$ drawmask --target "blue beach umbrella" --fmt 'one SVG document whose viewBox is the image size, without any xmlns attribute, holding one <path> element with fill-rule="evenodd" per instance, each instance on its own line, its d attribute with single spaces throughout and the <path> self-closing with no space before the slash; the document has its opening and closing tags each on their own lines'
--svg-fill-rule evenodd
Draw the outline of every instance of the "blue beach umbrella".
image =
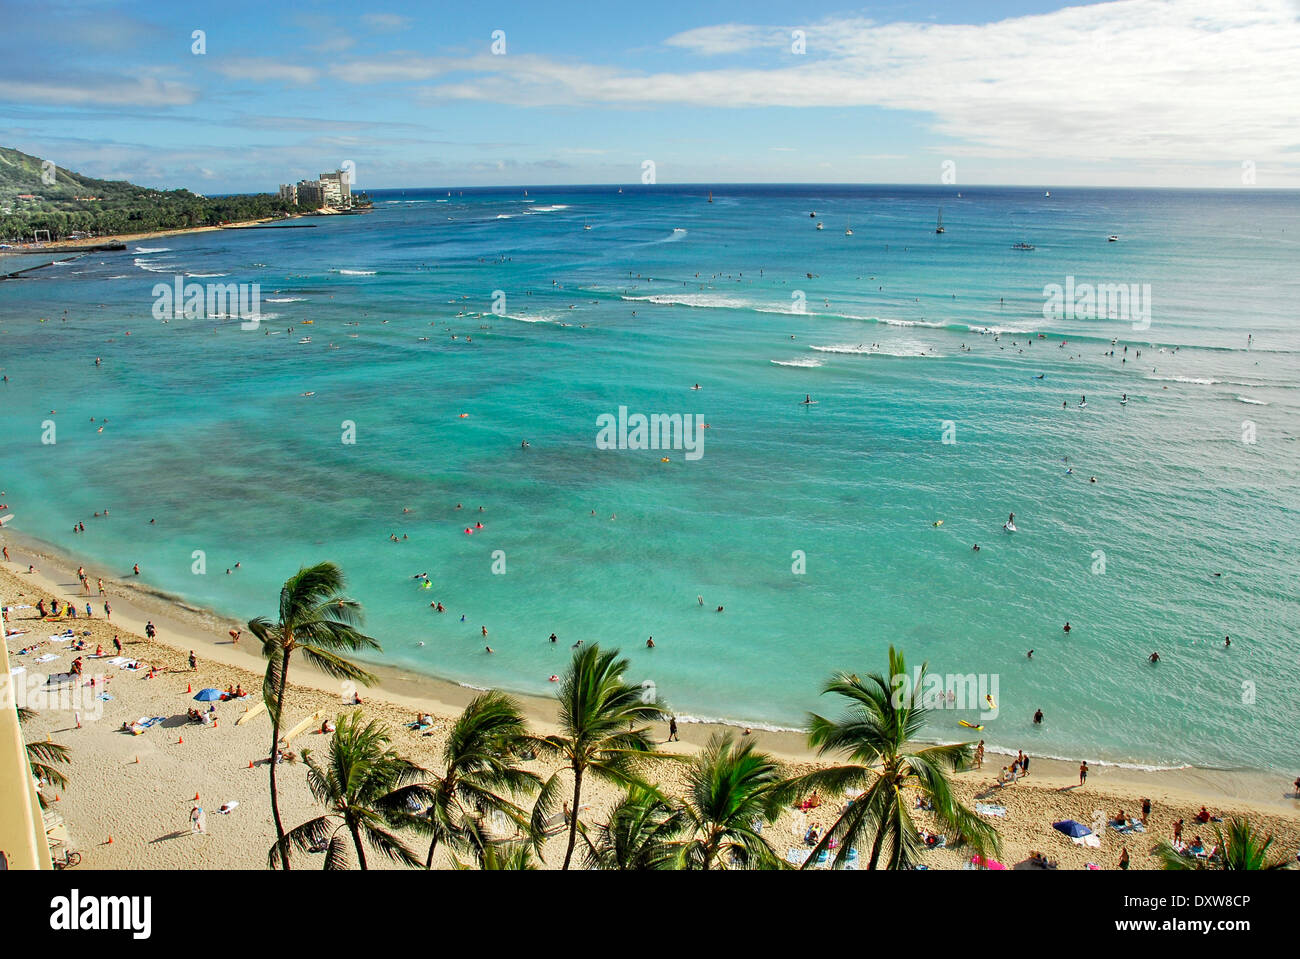
<svg viewBox="0 0 1300 959">
<path fill-rule="evenodd" d="M 198 701 L 208 702 L 220 700 L 224 694 L 220 690 L 212 688 L 207 688 L 202 690 L 192 698 Z"/>
<path fill-rule="evenodd" d="M 1093 834 L 1089 828 L 1074 820 L 1065 820 L 1054 823 L 1052 827 L 1073 838 L 1080 838 Z"/>
</svg>

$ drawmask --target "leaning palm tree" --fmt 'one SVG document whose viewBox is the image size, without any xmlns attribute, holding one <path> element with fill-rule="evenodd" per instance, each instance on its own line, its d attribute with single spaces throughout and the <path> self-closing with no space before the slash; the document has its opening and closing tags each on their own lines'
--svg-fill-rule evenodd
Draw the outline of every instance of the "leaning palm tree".
<svg viewBox="0 0 1300 959">
<path fill-rule="evenodd" d="M 560 733 L 537 740 L 542 750 L 560 758 L 563 764 L 543 785 L 534 808 L 532 827 L 534 835 L 541 836 L 559 798 L 560 774 L 568 769 L 573 775 L 572 806 L 569 812 L 569 835 L 563 868 L 568 870 L 577 840 L 579 810 L 584 779 L 588 774 L 624 787 L 642 784 L 636 775 L 646 758 L 661 758 L 653 750 L 649 727 L 642 724 L 664 718 L 659 701 L 640 687 L 626 684 L 621 677 L 630 663 L 618 657 L 618 650 L 603 651 L 595 644 L 578 649 L 558 689 Z"/>
<path fill-rule="evenodd" d="M 340 716 L 324 763 L 317 763 L 311 750 L 303 750 L 309 788 L 317 801 L 329 812 L 297 827 L 285 835 L 283 843 L 302 850 L 324 849 L 326 870 L 344 869 L 347 865 L 346 838 L 350 836 L 360 868 L 367 870 L 366 844 L 392 861 L 418 867 L 420 857 L 397 837 L 394 830 L 411 824 L 413 811 L 432 799 L 432 793 L 423 783 L 428 771 L 393 752 L 388 734 L 377 720 L 366 722 L 359 711 Z M 281 860 L 283 844 L 278 841 L 267 854 L 273 869 Z"/>
<path fill-rule="evenodd" d="M 517 703 L 504 693 L 490 690 L 470 702 L 452 727 L 443 750 L 444 773 L 432 781 L 433 802 L 427 814 L 426 831 L 431 835 L 425 868 L 432 868 L 436 848 L 443 842 L 451 844 L 455 851 L 468 852 L 484 848 L 477 840 L 477 825 L 484 815 L 495 814 L 503 816 L 519 828 L 528 829 L 529 814 L 501 794 L 523 794 L 536 790 L 541 784 L 540 776 L 518 767 L 516 756 L 529 748 L 532 742 Z"/>
<path fill-rule="evenodd" d="M 1218 854 L 1212 859 L 1189 858 L 1180 852 L 1167 840 L 1161 841 L 1154 850 L 1164 869 L 1177 871 L 1210 869 L 1225 870 L 1275 870 L 1292 868 L 1288 859 L 1268 860 L 1268 852 L 1274 841 L 1273 834 L 1263 834 L 1242 817 L 1233 817 L 1228 822 L 1226 831 L 1219 823 L 1213 826 Z"/>
<path fill-rule="evenodd" d="M 704 750 L 689 761 L 683 809 L 690 836 L 681 849 L 681 861 L 688 868 L 707 870 L 713 868 L 781 868 L 780 860 L 761 834 L 763 824 L 778 815 L 785 793 L 780 764 L 769 755 L 755 751 L 753 739 L 737 745 L 732 735 L 718 733 L 713 736 Z"/>
<path fill-rule="evenodd" d="M 808 869 L 833 842 L 839 845 L 832 865 L 839 869 L 850 861 L 856 844 L 871 848 L 866 868 L 892 868 L 905 870 L 915 864 L 925 848 L 912 817 L 913 798 L 927 799 L 938 821 L 977 853 L 987 855 L 999 851 L 998 833 L 955 798 L 949 779 L 951 773 L 970 764 L 972 743 L 925 746 L 913 745 L 925 726 L 928 709 L 923 705 L 921 691 L 925 685 L 926 665 L 908 694 L 903 693 L 907 671 L 903 654 L 889 647 L 889 675 L 870 674 L 865 680 L 853 674 L 837 673 L 822 690 L 844 697 L 850 705 L 841 720 L 833 720 L 811 713 L 808 738 L 818 754 L 847 753 L 848 763 L 810 773 L 791 781 L 798 789 L 839 793 L 855 787 L 861 790 L 817 843 L 804 866 Z"/>
<path fill-rule="evenodd" d="M 484 840 L 477 847 L 475 857 L 478 869 L 485 871 L 535 871 L 541 869 L 534 855 L 535 845 L 530 841 Z M 474 868 L 474 864 L 462 862 L 453 855 L 452 860 L 456 869 L 466 871 Z"/>
<path fill-rule="evenodd" d="M 262 688 L 263 700 L 272 721 L 271 759 L 269 766 L 271 803 L 280 854 L 277 859 L 286 871 L 290 869 L 289 852 L 278 806 L 276 775 L 281 723 L 291 657 L 296 652 L 328 676 L 367 685 L 377 682 L 373 675 L 338 655 L 340 651 L 354 652 L 364 649 L 380 649 L 378 642 L 356 629 L 361 619 L 360 604 L 341 595 L 344 585 L 343 573 L 335 564 L 327 562 L 299 569 L 282 587 L 277 622 L 260 617 L 247 621 L 248 630 L 261 641 L 263 654 L 268 662 Z"/>
<path fill-rule="evenodd" d="M 32 775 L 39 781 L 45 782 L 56 788 L 67 789 L 69 781 L 65 774 L 55 766 L 70 764 L 70 750 L 65 746 L 46 740 L 26 743 L 25 746 Z M 17 707 L 17 713 L 20 723 L 35 716 L 36 712 L 26 707 Z M 37 795 L 41 810 L 48 808 L 48 802 L 43 794 L 38 789 Z"/>
<path fill-rule="evenodd" d="M 656 791 L 633 785 L 609 812 L 607 822 L 580 831 L 586 846 L 583 861 L 583 868 L 605 870 L 669 870 L 677 867 L 680 836 L 686 828 L 685 814 Z"/>
</svg>

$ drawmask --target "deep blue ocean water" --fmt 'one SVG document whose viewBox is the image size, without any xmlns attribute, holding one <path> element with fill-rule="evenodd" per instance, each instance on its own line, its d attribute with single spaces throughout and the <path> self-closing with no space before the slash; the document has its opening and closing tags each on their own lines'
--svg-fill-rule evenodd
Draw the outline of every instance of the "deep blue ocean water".
<svg viewBox="0 0 1300 959">
<path fill-rule="evenodd" d="M 17 530 L 75 552 L 117 576 L 139 563 L 144 581 L 240 619 L 273 613 L 278 586 L 300 563 L 340 562 L 388 662 L 475 685 L 546 694 L 577 640 L 618 645 L 680 715 L 776 726 L 798 726 L 832 670 L 881 671 L 891 642 L 936 673 L 996 676 L 999 711 L 981 734 L 993 746 L 1092 760 L 1291 769 L 1300 716 L 1297 582 L 1300 494 L 1300 193 L 1216 192 L 919 188 L 721 187 L 624 187 L 379 191 L 371 214 L 306 220 L 312 228 L 195 234 L 147 241 L 0 283 L 0 481 Z M 679 451 L 598 449 L 597 417 L 628 411 L 696 416 L 709 425 L 698 461 Z M 235 317 L 155 319 L 153 287 L 183 282 L 261 284 L 261 323 L 252 331 Z M 1045 287 L 1072 282 L 1149 286 L 1150 317 L 1044 316 Z M 933 735 L 956 737 L 971 711 L 937 714 Z M 192 572 L 194 550 L 205 551 L 207 574 Z M 40 442 L 51 419 L 58 442 Z"/>
</svg>

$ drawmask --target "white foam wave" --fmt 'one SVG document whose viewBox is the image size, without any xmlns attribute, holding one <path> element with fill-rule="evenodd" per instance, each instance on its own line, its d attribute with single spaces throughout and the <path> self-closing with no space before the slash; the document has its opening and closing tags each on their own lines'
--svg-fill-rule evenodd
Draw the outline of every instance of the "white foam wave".
<svg viewBox="0 0 1300 959">
<path fill-rule="evenodd" d="M 187 277 L 198 278 L 213 278 L 226 276 L 229 274 L 223 273 L 193 273 L 187 272 L 183 275 Z"/>
<path fill-rule="evenodd" d="M 569 205 L 561 204 L 556 204 L 552 205 L 534 205 L 524 212 L 529 214 L 561 211 L 569 209 Z"/>
<path fill-rule="evenodd" d="M 1258 405 L 1265 406 L 1270 404 L 1265 401 L 1262 401 L 1245 397 L 1239 395 L 1235 398 L 1241 402 L 1253 405 Z"/>
<path fill-rule="evenodd" d="M 330 271 L 342 275 L 346 275 L 369 276 L 376 275 L 376 271 L 372 270 L 361 270 L 339 269 L 335 269 Z"/>
<path fill-rule="evenodd" d="M 133 260 L 134 265 L 143 270 L 156 273 L 174 273 L 174 269 L 171 265 L 160 264 L 156 261 L 151 261 L 138 257 Z"/>
<path fill-rule="evenodd" d="M 772 364 L 788 367 L 815 368 L 824 365 L 824 361 L 818 358 L 806 357 L 787 360 L 770 360 Z"/>
<path fill-rule="evenodd" d="M 717 294 L 654 294 L 643 296 L 622 296 L 622 300 L 648 302 L 658 305 L 676 305 L 700 308 L 723 308 L 738 309 L 749 308 L 752 304 L 744 300 Z"/>
<path fill-rule="evenodd" d="M 1167 382 L 1176 382 L 1188 384 L 1203 385 L 1213 385 L 1221 382 L 1210 378 L 1202 378 L 1179 376 L 1168 377 L 1160 376 L 1146 376 L 1147 380 Z"/>
<path fill-rule="evenodd" d="M 144 255 L 166 252 L 170 252 L 171 248 L 159 248 L 137 247 L 133 252 L 136 254 L 146 254 Z"/>
<path fill-rule="evenodd" d="M 872 346 L 861 344 L 837 344 L 826 346 L 811 346 L 813 350 L 826 353 L 854 355 L 879 355 L 899 357 L 923 357 L 938 358 L 942 355 L 921 344 L 906 344 L 900 345 L 894 344 L 886 347 Z"/>
<path fill-rule="evenodd" d="M 306 300 L 308 298 L 302 297 L 283 297 L 281 298 L 266 298 L 265 302 L 274 303 L 282 303 L 301 302 Z"/>
</svg>

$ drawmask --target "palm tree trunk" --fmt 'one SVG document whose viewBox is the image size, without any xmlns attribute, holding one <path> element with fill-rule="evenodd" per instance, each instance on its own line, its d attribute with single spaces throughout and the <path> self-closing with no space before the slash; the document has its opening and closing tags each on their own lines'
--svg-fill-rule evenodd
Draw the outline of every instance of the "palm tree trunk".
<svg viewBox="0 0 1300 959">
<path fill-rule="evenodd" d="M 349 822 L 349 829 L 353 839 L 359 862 L 361 871 L 367 871 L 368 867 L 359 831 L 354 823 Z"/>
<path fill-rule="evenodd" d="M 871 855 L 868 865 L 868 870 L 876 870 L 881 852 L 886 832 L 885 825 L 878 826 L 876 837 L 873 843 Z"/>
<path fill-rule="evenodd" d="M 432 836 L 426 861 L 426 870 L 431 870 L 435 851 L 440 839 L 439 834 L 435 831 Z M 440 794 L 447 794 L 447 779 L 445 778 L 440 784 L 439 791 Z M 438 798 L 435 798 L 435 806 L 439 805 Z M 435 830 L 439 827 L 435 822 Z M 449 801 L 447 805 L 450 805 L 450 796 L 448 796 Z"/>
<path fill-rule="evenodd" d="M 565 858 L 562 869 L 568 871 L 575 846 L 582 778 L 582 767 L 578 765 L 575 769 L 575 778 L 573 798 L 573 804 L 570 817 L 569 839 Z"/>
<path fill-rule="evenodd" d="M 289 661 L 289 652 L 283 653 L 279 688 L 276 694 L 277 706 L 273 720 L 273 736 L 270 755 L 270 799 L 277 836 L 277 844 L 282 868 L 286 871 L 290 871 L 288 847 L 285 837 L 285 832 L 278 807 L 277 777 L 276 777 L 280 722 L 280 718 L 282 714 Z"/>
</svg>

